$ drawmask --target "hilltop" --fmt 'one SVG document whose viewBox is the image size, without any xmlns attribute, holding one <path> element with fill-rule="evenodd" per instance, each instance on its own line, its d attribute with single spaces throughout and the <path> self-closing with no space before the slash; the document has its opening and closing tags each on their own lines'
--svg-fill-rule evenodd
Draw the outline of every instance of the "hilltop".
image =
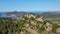
<svg viewBox="0 0 60 34">
<path fill-rule="evenodd" d="M 5 34 L 6 33 L 6 34 L 60 34 L 60 23 L 54 23 L 48 20 L 43 19 L 43 17 L 40 17 L 39 15 L 35 15 L 35 14 L 26 14 L 20 17 L 19 18 L 17 17 L 16 19 L 10 19 L 10 18 L 0 18 L 0 25 L 1 27 L 0 27 L 0 34 Z M 18 18 L 18 19 L 17 18 Z"/>
</svg>

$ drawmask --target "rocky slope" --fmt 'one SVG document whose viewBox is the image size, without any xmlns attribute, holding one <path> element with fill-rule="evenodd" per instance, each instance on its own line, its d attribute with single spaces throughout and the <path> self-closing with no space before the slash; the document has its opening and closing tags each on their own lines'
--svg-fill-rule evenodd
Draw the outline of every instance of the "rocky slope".
<svg viewBox="0 0 60 34">
<path fill-rule="evenodd" d="M 46 20 L 41 17 L 37 16 L 39 15 L 29 14 L 25 14 L 27 15 L 24 15 L 18 18 L 18 17 L 15 19 L 10 19 L 6 18 L 0 19 L 0 34 L 60 34 L 60 24 L 54 23 L 53 23 L 50 21 Z"/>
</svg>

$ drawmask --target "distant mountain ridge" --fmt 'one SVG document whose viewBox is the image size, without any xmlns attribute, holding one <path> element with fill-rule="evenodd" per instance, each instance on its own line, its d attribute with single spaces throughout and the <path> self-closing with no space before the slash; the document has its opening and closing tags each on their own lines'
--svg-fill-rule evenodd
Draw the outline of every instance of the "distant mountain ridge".
<svg viewBox="0 0 60 34">
<path fill-rule="evenodd" d="M 34 14 L 40 14 L 42 12 L 27 12 L 21 11 L 19 12 L 15 11 L 13 12 L 4 12 L 0 13 L 0 17 L 17 17 L 15 16 L 19 17 L 23 15 L 31 13 Z"/>
<path fill-rule="evenodd" d="M 56 17 L 60 17 L 60 11 L 55 11 L 57 12 L 45 12 L 41 14 L 40 15 L 46 18 L 49 17 L 47 18 L 51 17 L 49 18 Z"/>
<path fill-rule="evenodd" d="M 0 12 L 0 17 L 19 17 L 23 15 L 31 13 L 34 14 L 38 14 L 38 15 L 46 17 L 45 16 L 47 17 L 50 16 L 60 16 L 60 11 L 52 12 L 53 11 L 49 12 L 41 12 L 37 11 L 33 12 L 21 12 L 23 11 L 19 12 L 15 11 L 13 12 Z"/>
<path fill-rule="evenodd" d="M 2 12 L 4 13 L 0 16 L 3 17 L 19 17 L 25 14 L 28 14 L 25 12 Z"/>
</svg>

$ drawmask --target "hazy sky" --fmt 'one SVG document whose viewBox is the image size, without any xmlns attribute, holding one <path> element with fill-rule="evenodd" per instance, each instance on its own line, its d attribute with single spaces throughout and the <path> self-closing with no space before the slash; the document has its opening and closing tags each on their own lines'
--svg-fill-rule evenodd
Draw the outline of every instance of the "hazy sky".
<svg viewBox="0 0 60 34">
<path fill-rule="evenodd" d="M 7 11 L 16 11 L 14 10 L 21 11 L 60 11 L 60 0 L 0 0 L 0 11 L 4 11 L 2 12 Z"/>
</svg>

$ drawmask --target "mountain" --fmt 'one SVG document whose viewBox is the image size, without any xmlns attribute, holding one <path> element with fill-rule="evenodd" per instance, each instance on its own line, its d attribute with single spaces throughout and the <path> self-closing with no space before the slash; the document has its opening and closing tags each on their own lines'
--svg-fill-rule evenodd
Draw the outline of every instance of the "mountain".
<svg viewBox="0 0 60 34">
<path fill-rule="evenodd" d="M 32 12 L 27 12 L 21 11 L 19 12 L 16 11 L 12 12 L 3 12 L 3 15 L 2 13 L 0 17 L 13 17 L 14 18 L 22 16 L 26 14 L 31 14 L 29 13 L 36 14 L 40 14 L 44 12 L 36 12 L 38 11 Z"/>
<path fill-rule="evenodd" d="M 60 23 L 60 11 L 55 11 L 57 12 L 45 12 L 41 14 L 38 14 L 44 18 L 42 19 L 46 19 L 50 20 L 55 23 L 56 21 L 56 23 Z"/>
<path fill-rule="evenodd" d="M 2 12 L 4 13 L 0 16 L 3 17 L 14 17 L 12 18 L 16 17 L 19 17 L 23 15 L 27 14 L 29 13 L 23 12 Z"/>
<path fill-rule="evenodd" d="M 22 16 L 18 19 L 14 19 L 4 18 L 0 18 L 0 34 L 60 34 L 60 24 L 54 23 L 48 20 L 44 20 L 43 18 L 39 17 L 38 16 L 38 15 L 31 14 L 27 14 L 23 16 Z"/>
<path fill-rule="evenodd" d="M 45 12 L 41 14 L 40 15 L 46 18 L 49 18 L 60 17 L 60 11 L 55 11 L 57 12 Z"/>
<path fill-rule="evenodd" d="M 56 17 L 60 17 L 60 11 L 56 11 L 46 12 L 40 11 L 30 12 L 26 12 L 22 11 L 24 12 L 20 11 L 20 12 L 15 11 L 13 12 L 6 12 L 0 13 L 0 17 L 19 17 L 25 14 L 29 14 L 30 13 L 39 15 L 45 18 L 47 18 L 54 17 L 52 18 Z"/>
</svg>

